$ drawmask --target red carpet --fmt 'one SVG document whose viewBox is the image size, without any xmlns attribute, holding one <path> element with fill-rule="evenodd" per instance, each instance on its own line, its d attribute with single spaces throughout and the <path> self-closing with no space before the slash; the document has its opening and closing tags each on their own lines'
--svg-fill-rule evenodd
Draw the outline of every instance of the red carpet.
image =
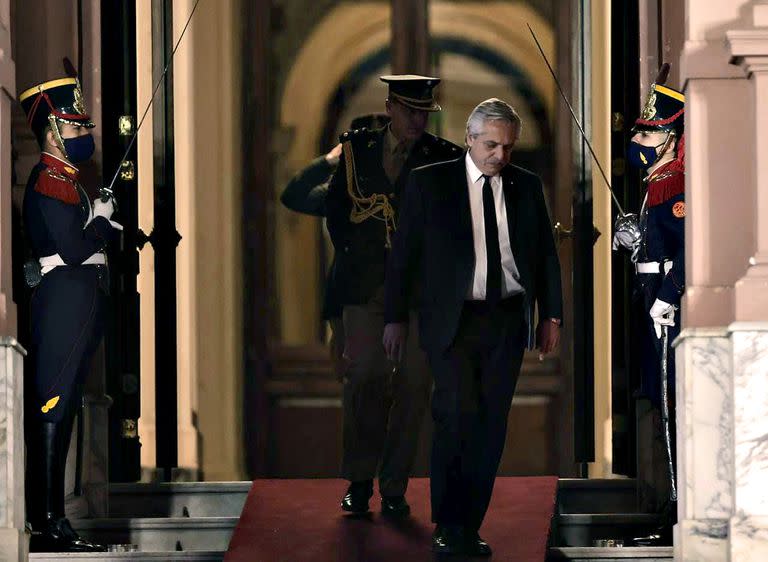
<svg viewBox="0 0 768 562">
<path fill-rule="evenodd" d="M 383 519 L 378 512 L 380 505 L 377 494 L 371 500 L 372 513 L 365 516 L 346 516 L 338 507 L 348 482 L 341 480 L 316 479 L 312 480 L 256 480 L 250 491 L 225 558 L 225 562 L 421 562 L 439 560 L 458 562 L 460 557 L 434 557 L 430 550 L 433 527 L 430 518 L 428 479 L 414 479 L 410 482 L 407 496 L 413 512 L 411 518 L 398 524 Z M 479 560 L 526 562 L 541 562 L 545 560 L 547 539 L 554 506 L 557 483 L 557 477 L 497 478 L 490 508 L 480 533 L 495 551 L 493 557 Z"/>
</svg>

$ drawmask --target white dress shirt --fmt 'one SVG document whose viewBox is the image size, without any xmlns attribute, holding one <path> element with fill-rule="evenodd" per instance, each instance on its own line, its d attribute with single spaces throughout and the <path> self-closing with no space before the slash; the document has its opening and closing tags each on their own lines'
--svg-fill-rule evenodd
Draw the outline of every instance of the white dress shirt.
<svg viewBox="0 0 768 562">
<path fill-rule="evenodd" d="M 466 170 L 471 214 L 475 256 L 475 263 L 473 275 L 473 281 L 467 296 L 468 300 L 485 300 L 487 284 L 487 256 L 485 234 L 483 199 L 482 195 L 484 183 L 483 172 L 478 169 L 468 152 L 466 156 Z M 501 175 L 496 175 L 490 179 L 495 205 L 495 211 L 497 222 L 503 279 L 502 288 L 502 298 L 525 292 L 519 281 L 519 273 L 517 269 L 511 247 L 507 213 Z"/>
</svg>

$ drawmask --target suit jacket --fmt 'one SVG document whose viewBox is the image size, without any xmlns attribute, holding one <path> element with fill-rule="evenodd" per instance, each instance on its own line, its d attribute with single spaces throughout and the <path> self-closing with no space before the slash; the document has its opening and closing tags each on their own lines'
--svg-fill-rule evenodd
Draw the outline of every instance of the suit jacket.
<svg viewBox="0 0 768 562">
<path fill-rule="evenodd" d="M 421 347 L 430 352 L 441 352 L 449 346 L 455 337 L 461 313 L 473 279 L 475 258 L 465 160 L 464 156 L 457 159 L 413 170 L 409 178 L 401 211 L 399 225 L 387 266 L 385 292 L 385 322 L 406 322 L 408 317 L 408 303 L 414 280 L 418 279 L 420 293 L 418 309 Z M 535 174 L 510 164 L 501 171 L 512 250 L 525 293 L 526 315 L 528 323 L 528 347 L 533 345 L 532 319 L 535 305 L 541 318 L 562 318 L 562 304 L 560 266 L 540 179 Z"/>
<path fill-rule="evenodd" d="M 378 288 L 383 285 L 388 251 L 385 246 L 387 233 L 386 223 L 374 216 L 356 224 L 350 221 L 352 202 L 348 193 L 346 160 L 343 154 L 339 165 L 330 183 L 326 202 L 327 224 L 336 252 L 335 276 L 336 288 L 342 305 L 366 304 Z M 382 164 L 382 155 L 386 128 L 375 130 L 361 129 L 344 133 L 340 139 L 343 144 L 349 144 L 353 153 L 356 184 L 364 197 L 377 193 L 386 195 L 396 214 L 410 170 L 417 167 L 454 158 L 461 153 L 461 149 L 448 141 L 426 133 L 414 144 L 394 184 L 390 183 Z"/>
</svg>

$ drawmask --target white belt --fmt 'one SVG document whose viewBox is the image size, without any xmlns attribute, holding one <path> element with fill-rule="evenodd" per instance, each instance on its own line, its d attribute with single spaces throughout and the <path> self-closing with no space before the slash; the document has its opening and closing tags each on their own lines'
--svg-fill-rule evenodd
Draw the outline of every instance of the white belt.
<svg viewBox="0 0 768 562">
<path fill-rule="evenodd" d="M 44 275 L 56 267 L 73 264 L 66 264 L 59 254 L 49 256 L 39 258 L 39 262 L 41 267 L 41 273 Z M 106 256 L 101 251 L 92 255 L 80 264 L 83 265 L 101 265 L 106 264 Z"/>
<path fill-rule="evenodd" d="M 657 274 L 661 272 L 661 262 L 644 262 L 642 263 L 636 263 L 636 272 L 643 274 Z M 664 274 L 667 274 L 673 267 L 673 261 L 667 261 L 663 263 Z"/>
</svg>

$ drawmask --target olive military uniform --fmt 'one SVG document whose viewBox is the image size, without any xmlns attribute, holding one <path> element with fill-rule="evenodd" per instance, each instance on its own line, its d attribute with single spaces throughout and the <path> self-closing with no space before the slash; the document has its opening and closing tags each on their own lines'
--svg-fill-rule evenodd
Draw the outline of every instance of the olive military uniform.
<svg viewBox="0 0 768 562">
<path fill-rule="evenodd" d="M 328 227 L 336 250 L 336 290 L 343 312 L 346 339 L 345 356 L 349 363 L 344 379 L 344 444 L 342 476 L 353 482 L 373 479 L 378 470 L 381 496 L 402 496 L 405 492 L 432 383 L 425 358 L 418 347 L 414 313 L 404 360 L 398 368 L 386 359 L 382 343 L 384 326 L 383 293 L 385 264 L 396 225 L 399 203 L 410 171 L 418 167 L 455 158 L 462 152 L 458 146 L 427 133 L 412 143 L 399 143 L 388 127 L 376 130 L 353 130 L 342 135 L 343 153 L 339 167 L 330 184 L 327 202 Z"/>
</svg>

